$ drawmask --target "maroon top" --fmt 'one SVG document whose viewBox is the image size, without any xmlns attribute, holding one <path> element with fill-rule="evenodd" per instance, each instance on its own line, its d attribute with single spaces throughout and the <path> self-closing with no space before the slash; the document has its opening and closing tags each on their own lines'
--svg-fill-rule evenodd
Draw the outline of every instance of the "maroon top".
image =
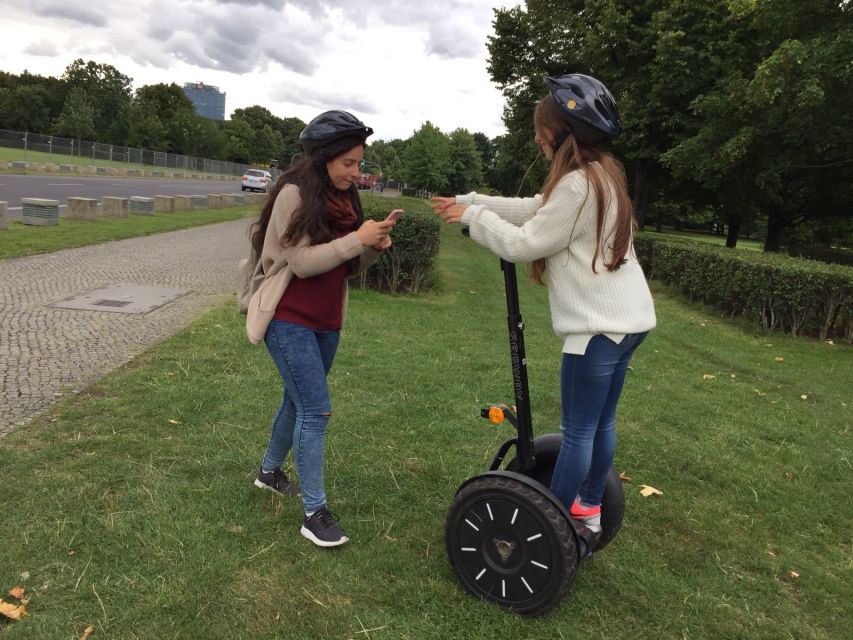
<svg viewBox="0 0 853 640">
<path fill-rule="evenodd" d="M 348 273 L 348 260 L 325 273 L 305 279 L 294 276 L 278 304 L 274 315 L 275 319 L 304 326 L 317 331 L 339 331 L 343 324 L 343 312 L 344 290 Z M 338 231 L 335 236 L 342 237 L 346 233 Z"/>
</svg>

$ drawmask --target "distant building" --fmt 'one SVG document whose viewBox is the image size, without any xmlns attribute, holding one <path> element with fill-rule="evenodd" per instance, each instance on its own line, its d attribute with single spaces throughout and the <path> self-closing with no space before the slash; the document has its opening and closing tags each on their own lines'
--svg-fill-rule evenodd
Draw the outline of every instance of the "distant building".
<svg viewBox="0 0 853 640">
<path fill-rule="evenodd" d="M 201 116 L 220 121 L 224 120 L 225 112 L 225 102 L 226 94 L 219 91 L 218 87 L 199 82 L 195 83 L 184 83 L 183 89 L 188 98 L 193 102 L 196 113 Z"/>
</svg>

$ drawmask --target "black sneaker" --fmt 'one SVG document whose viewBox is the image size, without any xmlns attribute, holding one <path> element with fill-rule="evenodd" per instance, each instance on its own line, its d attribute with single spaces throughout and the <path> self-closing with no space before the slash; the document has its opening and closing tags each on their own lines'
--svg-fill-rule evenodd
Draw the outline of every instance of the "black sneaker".
<svg viewBox="0 0 853 640">
<path fill-rule="evenodd" d="M 328 510 L 325 505 L 309 516 L 305 516 L 301 530 L 301 534 L 315 544 L 321 547 L 332 547 L 341 545 L 348 542 L 348 538 L 337 524 L 337 518 Z"/>
<path fill-rule="evenodd" d="M 289 481 L 286 475 L 279 468 L 271 472 L 265 472 L 261 468 L 254 483 L 256 487 L 271 490 L 285 496 L 300 496 L 299 488 L 293 483 Z"/>
</svg>

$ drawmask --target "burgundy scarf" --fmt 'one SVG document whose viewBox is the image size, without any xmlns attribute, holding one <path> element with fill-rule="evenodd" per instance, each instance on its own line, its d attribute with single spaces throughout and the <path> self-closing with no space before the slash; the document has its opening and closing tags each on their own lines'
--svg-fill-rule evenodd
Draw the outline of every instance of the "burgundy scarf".
<svg viewBox="0 0 853 640">
<path fill-rule="evenodd" d="M 357 215 L 352 202 L 351 196 L 349 192 L 331 187 L 326 190 L 325 196 L 328 214 L 328 218 L 331 226 L 340 231 L 349 231 L 353 229 L 357 221 Z"/>
</svg>

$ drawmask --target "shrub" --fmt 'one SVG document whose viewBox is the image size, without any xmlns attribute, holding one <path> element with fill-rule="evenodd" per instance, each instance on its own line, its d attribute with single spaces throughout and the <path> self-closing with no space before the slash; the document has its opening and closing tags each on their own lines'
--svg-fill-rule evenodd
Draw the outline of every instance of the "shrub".
<svg viewBox="0 0 853 640">
<path fill-rule="evenodd" d="M 780 255 L 728 249 L 708 244 L 686 242 L 670 238 L 656 238 L 641 233 L 635 240 L 637 255 L 648 277 L 678 287 L 688 298 L 711 306 L 731 316 L 742 315 L 770 330 L 780 329 L 793 335 L 811 335 L 823 340 L 831 336 L 844 338 L 848 343 L 853 342 L 853 268 Z"/>
<path fill-rule="evenodd" d="M 409 198 L 388 198 L 377 196 L 368 196 L 364 194 L 362 200 L 366 219 L 384 219 L 392 209 L 399 208 L 405 209 L 405 213 L 398 220 L 392 235 L 393 245 L 381 255 L 374 266 L 356 279 L 358 286 L 382 291 L 405 292 L 417 293 L 432 288 L 434 263 L 438 251 L 440 223 L 429 207 L 428 201 Z"/>
</svg>

